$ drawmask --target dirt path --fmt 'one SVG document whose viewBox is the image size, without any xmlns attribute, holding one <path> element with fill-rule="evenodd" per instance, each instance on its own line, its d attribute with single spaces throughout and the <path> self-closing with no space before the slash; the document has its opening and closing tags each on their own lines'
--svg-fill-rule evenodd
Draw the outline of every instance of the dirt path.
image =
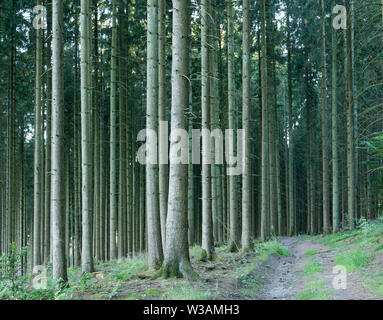
<svg viewBox="0 0 383 320">
<path fill-rule="evenodd" d="M 370 295 L 368 289 L 364 285 L 366 278 L 358 271 L 347 274 L 347 290 L 336 290 L 333 286 L 334 275 L 333 270 L 335 264 L 334 259 L 344 248 L 329 249 L 309 238 L 292 238 L 286 237 L 277 239 L 280 244 L 287 248 L 290 252 L 290 256 L 283 256 L 276 253 L 268 256 L 267 260 L 260 260 L 261 255 L 257 251 L 244 253 L 229 253 L 223 248 L 217 250 L 218 258 L 213 261 L 204 262 L 199 260 L 196 254 L 192 257 L 192 264 L 194 269 L 200 277 L 200 281 L 190 282 L 180 279 L 165 279 L 146 277 L 135 277 L 128 281 L 115 282 L 108 286 L 113 290 L 107 294 L 90 292 L 81 298 L 102 299 L 106 298 L 124 300 L 136 299 L 145 300 L 179 299 L 196 300 L 204 299 L 217 300 L 294 300 L 298 299 L 359 300 L 370 300 L 382 298 Z M 315 261 L 317 269 L 312 272 L 307 272 L 307 266 Z M 382 261 L 375 260 L 371 268 L 379 269 Z M 99 287 L 103 288 L 104 284 L 100 282 Z"/>
<path fill-rule="evenodd" d="M 333 269 L 335 265 L 334 260 L 336 249 L 330 250 L 310 239 L 292 238 L 280 238 L 279 242 L 291 251 L 291 255 L 286 257 L 272 255 L 258 272 L 266 272 L 266 282 L 262 288 L 257 299 L 262 300 L 296 300 L 299 294 L 306 290 L 309 284 L 315 281 L 323 284 L 323 288 L 328 294 L 328 298 L 333 300 L 376 299 L 376 297 L 369 295 L 364 287 L 362 277 L 357 273 L 352 273 L 347 275 L 347 290 L 335 290 L 332 283 L 334 278 Z M 312 256 L 320 265 L 322 271 L 310 276 L 303 275 L 304 266 L 312 259 L 304 254 L 310 251 L 315 252 Z"/>
</svg>

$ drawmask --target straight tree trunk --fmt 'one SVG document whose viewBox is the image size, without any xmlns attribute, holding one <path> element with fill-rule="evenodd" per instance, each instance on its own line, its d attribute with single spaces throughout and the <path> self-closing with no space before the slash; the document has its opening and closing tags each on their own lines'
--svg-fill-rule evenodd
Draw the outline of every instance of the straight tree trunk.
<svg viewBox="0 0 383 320">
<path fill-rule="evenodd" d="M 328 150 L 327 115 L 327 107 L 326 68 L 326 43 L 325 20 L 325 7 L 324 0 L 321 0 L 321 29 L 322 51 L 322 61 L 321 72 L 322 76 L 321 81 L 321 93 L 322 115 L 322 161 L 323 179 L 322 183 L 323 191 L 323 230 L 326 235 L 330 232 L 329 209 L 329 183 L 328 160 Z"/>
<path fill-rule="evenodd" d="M 41 155 L 43 146 L 42 129 L 42 79 L 43 65 L 42 52 L 43 48 L 42 29 L 36 29 L 36 69 L 35 92 L 35 135 L 34 158 L 34 214 L 33 219 L 34 223 L 33 244 L 33 266 L 38 266 L 42 263 L 40 247 L 41 249 L 41 218 L 42 196 L 43 192 L 41 183 L 42 177 L 42 159 Z M 37 5 L 41 5 L 41 0 L 37 0 Z"/>
<path fill-rule="evenodd" d="M 202 182 L 202 248 L 204 251 L 201 255 L 206 257 L 211 261 L 214 251 L 213 226 L 212 207 L 211 164 L 206 164 L 205 158 L 210 150 L 208 150 L 207 145 L 210 144 L 206 137 L 203 134 L 202 139 L 202 172 L 201 176 Z M 208 39 L 209 33 L 209 22 L 211 18 L 210 13 L 210 5 L 208 0 L 202 0 L 201 5 L 201 86 L 202 130 L 210 130 L 210 110 L 211 106 L 210 101 L 210 91 L 209 66 L 209 60 L 210 56 Z"/>
<path fill-rule="evenodd" d="M 90 88 L 90 71 L 89 67 L 90 59 L 89 36 L 89 20 L 90 0 L 81 0 L 81 18 L 80 22 L 81 38 L 81 157 L 82 179 L 82 253 L 81 266 L 82 272 L 94 272 L 93 261 L 92 222 L 92 198 L 91 194 L 92 174 L 91 154 L 92 148 L 91 125 Z"/>
<path fill-rule="evenodd" d="M 93 32 L 94 42 L 93 50 L 94 54 L 93 59 L 94 72 L 93 79 L 93 109 L 94 133 L 93 137 L 94 143 L 94 198 L 94 221 L 95 221 L 93 230 L 95 238 L 94 245 L 94 255 L 99 261 L 100 257 L 100 225 L 101 223 L 100 218 L 101 214 L 100 203 L 101 205 L 100 197 L 102 196 L 100 192 L 101 175 L 100 150 L 100 112 L 101 114 L 100 105 L 101 107 L 100 100 L 99 73 L 99 63 L 98 18 L 98 0 L 93 0 L 93 22 L 94 28 Z"/>
<path fill-rule="evenodd" d="M 118 258 L 121 259 L 125 256 L 126 250 L 124 244 L 125 243 L 124 238 L 126 234 L 126 228 L 127 200 L 127 184 L 126 159 L 127 155 L 126 148 L 126 114 L 127 112 L 126 107 L 127 101 L 126 78 L 127 74 L 126 65 L 126 61 L 127 49 L 126 44 L 127 40 L 126 37 L 127 27 L 125 13 L 125 7 L 124 2 L 120 0 L 120 23 L 119 36 L 120 42 L 119 65 L 119 79 L 120 85 L 119 104 L 120 108 L 119 119 L 119 135 L 120 139 L 119 146 L 119 183 L 118 220 Z"/>
<path fill-rule="evenodd" d="M 288 5 L 287 22 L 288 36 L 287 40 L 288 54 L 288 108 L 289 146 L 289 159 L 288 163 L 289 167 L 288 171 L 289 175 L 289 208 L 288 212 L 289 220 L 289 228 L 288 233 L 291 237 L 294 233 L 295 221 L 294 206 L 295 208 L 294 195 L 294 176 L 293 172 L 294 164 L 294 146 L 293 127 L 292 110 L 293 106 L 292 97 L 292 72 L 291 67 L 292 61 L 291 31 L 290 26 L 290 8 Z"/>
<path fill-rule="evenodd" d="M 333 170 L 332 175 L 333 175 L 332 200 L 333 224 L 333 228 L 332 230 L 335 234 L 339 229 L 339 171 L 338 148 L 339 148 L 338 141 L 338 126 L 337 122 L 338 118 L 337 109 L 337 66 L 336 62 L 337 58 L 337 41 L 336 32 L 335 28 L 332 28 L 332 165 Z M 332 2 L 332 7 L 336 6 L 334 0 Z"/>
<path fill-rule="evenodd" d="M 111 76 L 110 110 L 110 183 L 110 207 L 109 211 L 110 219 L 109 243 L 110 247 L 110 259 L 113 260 L 117 258 L 117 245 L 116 241 L 117 223 L 117 214 L 118 216 L 117 207 L 117 122 L 117 109 L 116 105 L 117 85 L 117 23 L 116 21 L 117 17 L 116 0 L 112 0 L 112 33 Z"/>
<path fill-rule="evenodd" d="M 262 140 L 261 163 L 261 238 L 264 242 L 269 236 L 267 228 L 268 207 L 267 203 L 268 199 L 267 195 L 268 193 L 268 181 L 267 176 L 268 168 L 268 156 L 267 158 L 268 150 L 267 127 L 267 112 L 268 108 L 267 89 L 267 55 L 266 32 L 266 25 L 265 0 L 262 0 L 260 4 L 261 6 L 261 47 L 262 45 L 261 54 L 261 66 L 262 107 Z"/>
<path fill-rule="evenodd" d="M 51 194 L 50 196 L 51 188 L 51 147 L 52 145 L 51 140 L 52 130 L 51 132 L 52 106 L 52 77 L 51 66 L 52 68 L 51 59 L 51 39 L 50 36 L 47 40 L 47 99 L 46 106 L 47 104 L 46 115 L 46 153 L 45 176 L 45 195 L 44 199 L 45 203 L 45 207 L 44 212 L 45 212 L 44 233 L 44 264 L 47 265 L 51 259 L 50 255 L 51 247 L 50 249 L 51 239 L 51 232 L 50 228 L 51 224 L 51 212 L 50 208 Z M 49 20 L 48 26 L 50 29 L 51 25 L 50 19 Z"/>
<path fill-rule="evenodd" d="M 189 256 L 188 235 L 187 231 L 188 227 L 187 206 L 186 208 L 187 196 L 187 183 L 188 177 L 186 164 L 170 164 L 169 194 L 177 196 L 169 197 L 168 205 L 167 226 L 167 234 L 165 256 L 164 264 L 162 272 L 165 277 L 172 276 L 182 276 L 187 279 L 196 278 L 197 277 L 191 266 Z M 173 26 L 172 49 L 173 47 L 172 83 L 171 130 L 180 129 L 187 130 L 187 120 L 183 109 L 188 105 L 189 97 L 189 45 L 190 27 L 189 4 L 189 0 L 173 0 Z"/>
<path fill-rule="evenodd" d="M 63 68 L 63 3 L 59 0 L 53 0 L 52 5 L 52 86 L 52 165 L 51 188 L 52 228 L 53 240 L 52 244 L 53 260 L 53 278 L 63 282 L 67 282 L 67 271 L 65 245 L 65 178 L 64 180 L 65 169 L 63 165 L 64 161 L 64 138 L 64 113 Z"/>
<path fill-rule="evenodd" d="M 352 39 L 351 20 L 349 15 L 347 20 L 348 24 L 346 32 L 347 32 L 347 107 L 347 175 L 348 204 L 349 226 L 354 229 L 356 216 L 355 213 L 355 162 L 354 129 L 354 105 L 353 86 L 352 53 L 351 51 L 352 47 Z M 351 9 L 350 4 L 352 0 L 348 0 L 348 8 Z M 350 13 L 350 10 L 347 11 Z"/>
<path fill-rule="evenodd" d="M 243 36 L 242 40 L 243 54 L 243 70 L 242 74 L 243 92 L 243 107 L 242 118 L 244 133 L 244 149 L 243 153 L 244 161 L 244 165 L 242 179 L 242 249 L 246 250 L 250 249 L 251 243 L 250 244 L 251 232 L 251 174 L 250 167 L 251 169 L 250 150 L 250 15 L 249 0 L 243 0 Z"/>
<path fill-rule="evenodd" d="M 228 36 L 228 128 L 234 130 L 235 128 L 235 98 L 234 57 L 234 16 L 232 2 L 229 0 L 226 3 L 228 24 L 227 28 Z M 232 252 L 238 251 L 240 246 L 239 221 L 238 210 L 237 177 L 233 175 L 229 175 L 228 179 L 229 181 L 229 210 L 230 228 L 229 251 Z"/>
<path fill-rule="evenodd" d="M 147 34 L 147 99 L 146 122 L 146 126 L 148 130 L 152 130 L 157 133 L 158 131 L 158 37 L 158 0 L 147 0 L 147 23 L 148 27 Z M 159 173 L 158 162 L 148 157 L 148 161 L 146 165 L 146 204 L 148 227 L 148 264 L 150 268 L 159 269 L 162 263 L 163 257 L 160 220 L 159 195 Z M 148 150 L 152 150 L 157 147 L 152 145 L 150 139 L 147 145 Z"/>
<path fill-rule="evenodd" d="M 159 101 L 158 105 L 159 109 L 159 121 L 167 121 L 166 94 L 166 52 L 166 4 L 165 0 L 158 0 L 158 14 L 159 18 L 158 31 L 159 36 L 158 39 L 158 44 L 159 70 L 158 74 L 159 78 L 158 80 L 159 86 Z M 159 186 L 161 233 L 163 251 L 165 249 L 166 233 L 166 219 L 168 199 L 168 164 L 162 164 L 160 158 L 159 173 Z M 167 155 L 167 149 L 168 139 L 166 139 L 166 145 L 162 145 L 162 139 L 159 140 L 159 154 Z"/>
<path fill-rule="evenodd" d="M 74 191 L 75 195 L 74 208 L 74 239 L 73 243 L 74 259 L 74 266 L 78 267 L 81 263 L 80 242 L 80 225 L 81 199 L 80 195 L 81 185 L 81 164 L 80 139 L 80 115 L 78 93 L 78 81 L 79 77 L 78 66 L 78 32 L 78 28 L 76 28 L 75 33 L 75 46 L 74 87 L 74 131 L 73 135 L 74 139 Z M 76 21 L 78 21 L 78 15 L 76 15 Z"/>
</svg>

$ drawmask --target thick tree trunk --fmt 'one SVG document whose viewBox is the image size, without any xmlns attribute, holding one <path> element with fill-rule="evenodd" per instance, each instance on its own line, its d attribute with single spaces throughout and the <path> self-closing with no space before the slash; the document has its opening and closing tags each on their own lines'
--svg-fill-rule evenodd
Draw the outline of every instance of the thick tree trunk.
<svg viewBox="0 0 383 320">
<path fill-rule="evenodd" d="M 187 279 L 196 278 L 196 274 L 192 270 L 189 257 L 187 208 L 185 204 L 187 203 L 187 165 L 183 164 L 171 164 L 170 169 L 169 194 L 176 196 L 169 197 L 168 205 L 167 228 L 167 234 L 164 267 L 162 271 L 165 277 L 172 276 L 182 276 Z M 172 89 L 171 130 L 180 129 L 187 130 L 187 120 L 183 109 L 188 105 L 189 97 L 189 45 L 190 27 L 189 4 L 189 0 L 173 0 L 173 38 L 172 45 L 173 49 L 172 80 Z"/>
</svg>

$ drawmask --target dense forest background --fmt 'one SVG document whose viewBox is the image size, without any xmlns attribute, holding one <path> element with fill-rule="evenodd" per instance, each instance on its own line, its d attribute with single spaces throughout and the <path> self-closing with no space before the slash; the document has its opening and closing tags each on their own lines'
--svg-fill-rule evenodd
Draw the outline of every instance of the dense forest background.
<svg viewBox="0 0 383 320">
<path fill-rule="evenodd" d="M 382 98 L 383 3 L 379 1 L 271 0 L 250 1 L 184 0 L 42 1 L 2 0 L 0 7 L 0 254 L 22 249 L 27 246 L 27 254 L 22 257 L 23 273 L 31 272 L 34 266 L 53 264 L 54 277 L 66 280 L 66 267 L 82 265 L 83 272 L 93 272 L 95 261 L 113 260 L 147 251 L 149 265 L 167 275 L 194 275 L 188 267 L 188 245 L 202 244 L 201 258 L 214 259 L 214 245 L 228 241 L 231 252 L 250 249 L 253 239 L 267 240 L 276 235 L 318 234 L 353 228 L 361 218 L 371 220 L 381 215 L 383 172 Z M 137 141 L 138 132 L 146 127 L 157 130 L 159 119 L 186 129 L 245 129 L 244 170 L 241 176 L 227 175 L 227 164 L 175 165 L 141 165 L 135 156 L 143 141 Z M 44 5 L 47 12 L 47 28 L 34 29 L 33 22 L 39 12 L 32 12 L 35 5 Z M 336 5 L 344 6 L 346 15 L 342 16 L 342 7 L 332 12 Z"/>
</svg>

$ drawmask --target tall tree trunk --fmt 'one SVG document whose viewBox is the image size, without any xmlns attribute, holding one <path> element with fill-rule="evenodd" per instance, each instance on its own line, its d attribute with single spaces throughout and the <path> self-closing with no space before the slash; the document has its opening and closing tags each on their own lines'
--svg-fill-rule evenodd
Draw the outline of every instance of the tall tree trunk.
<svg viewBox="0 0 383 320">
<path fill-rule="evenodd" d="M 45 265 L 49 263 L 51 259 L 50 255 L 51 233 L 50 229 L 51 223 L 51 209 L 50 205 L 51 197 L 50 193 L 51 191 L 51 139 L 52 131 L 51 133 L 52 103 L 52 89 L 51 54 L 51 37 L 48 37 L 47 42 L 47 61 L 46 65 L 47 71 L 47 99 L 46 106 L 47 104 L 46 115 L 46 138 L 45 177 L 45 195 L 44 199 L 45 203 L 45 207 L 44 212 L 45 212 L 44 233 L 44 263 Z M 51 28 L 51 23 L 48 17 L 48 27 Z"/>
<path fill-rule="evenodd" d="M 59 0 L 53 0 L 52 5 L 53 10 L 52 13 L 52 79 L 52 165 L 51 188 L 52 229 L 53 239 L 52 245 L 53 249 L 53 278 L 67 283 L 67 273 L 65 243 L 65 181 L 64 176 L 65 172 L 65 168 L 63 167 L 65 138 L 64 133 L 64 113 L 63 68 L 63 3 Z"/>
<path fill-rule="evenodd" d="M 264 242 L 269 236 L 267 228 L 268 206 L 267 202 L 268 200 L 267 193 L 268 195 L 268 181 L 267 177 L 268 167 L 268 156 L 267 158 L 268 150 L 267 127 L 267 112 L 268 108 L 267 89 L 267 54 L 266 31 L 266 13 L 265 0 L 262 0 L 260 4 L 261 6 L 261 71 L 262 103 L 262 140 L 261 163 L 261 232 L 261 238 Z"/>
<path fill-rule="evenodd" d="M 152 130 L 157 133 L 158 131 L 158 37 L 158 5 L 156 0 L 147 0 L 147 18 L 148 22 L 147 39 L 147 114 L 146 126 L 148 130 Z M 159 194 L 159 173 L 157 161 L 152 161 L 149 156 L 146 166 L 146 205 L 148 224 L 148 265 L 152 268 L 159 269 L 162 263 L 163 256 L 160 221 Z M 148 150 L 153 150 L 156 148 L 149 139 L 147 146 Z"/>
<path fill-rule="evenodd" d="M 120 84 L 119 105 L 120 109 L 119 118 L 119 136 L 120 140 L 119 145 L 119 183 L 118 220 L 118 259 L 124 258 L 126 251 L 124 244 L 124 238 L 126 234 L 126 222 L 125 224 L 127 209 L 127 195 L 126 162 L 127 153 L 126 150 L 126 104 L 127 100 L 126 79 L 127 73 L 126 66 L 126 54 L 127 56 L 126 37 L 127 27 L 125 13 L 125 7 L 124 2 L 119 0 L 121 12 L 119 16 L 120 17 L 119 30 L 120 49 L 119 58 L 119 80 Z"/>
<path fill-rule="evenodd" d="M 195 204 L 196 192 L 194 174 L 194 167 L 193 163 L 189 163 L 188 168 L 188 236 L 189 246 L 195 245 L 196 241 L 196 223 L 195 225 L 196 217 L 196 211 Z M 190 85 L 189 96 L 189 117 L 188 121 L 189 143 L 189 159 L 192 159 L 192 142 L 193 122 L 194 118 L 193 109 L 193 92 L 192 85 Z M 192 74 L 192 55 L 189 60 L 189 74 Z"/>
<path fill-rule="evenodd" d="M 76 28 L 75 33 L 75 40 L 74 83 L 74 127 L 74 131 L 73 135 L 74 139 L 74 191 L 75 195 L 74 206 L 74 239 L 73 243 L 74 259 L 74 266 L 78 267 L 81 263 L 80 244 L 80 225 L 81 199 L 80 195 L 81 185 L 81 169 L 80 165 L 81 159 L 80 146 L 80 121 L 79 117 L 80 117 L 78 93 L 78 81 L 79 77 L 78 66 L 78 28 Z M 78 16 L 76 13 L 76 21 L 78 21 Z"/>
<path fill-rule="evenodd" d="M 112 33 L 111 76 L 110 110 L 110 183 L 110 208 L 109 212 L 110 216 L 110 230 L 109 234 L 110 238 L 109 242 L 110 248 L 110 259 L 112 260 L 117 258 L 117 246 L 116 242 L 117 222 L 117 145 L 117 113 L 116 106 L 117 84 L 117 26 L 116 17 L 117 13 L 116 4 L 116 0 L 112 0 Z"/>
<path fill-rule="evenodd" d="M 329 209 L 329 183 L 328 160 L 328 150 L 327 115 L 327 93 L 326 82 L 327 78 L 326 73 L 326 43 L 325 20 L 325 7 L 324 0 L 321 0 L 321 32 L 322 48 L 321 79 L 321 94 L 322 116 L 322 158 L 323 178 L 322 182 L 323 194 L 323 230 L 326 235 L 330 232 Z"/>
<path fill-rule="evenodd" d="M 226 2 L 227 8 L 227 14 L 228 24 L 227 28 L 228 36 L 228 128 L 234 130 L 235 128 L 235 89 L 234 66 L 234 27 L 233 23 L 234 17 L 232 2 L 229 0 Z M 229 251 L 233 252 L 238 251 L 240 243 L 238 208 L 237 179 L 236 175 L 229 175 L 229 206 L 230 228 Z M 230 142 L 234 145 L 236 143 Z"/>
<path fill-rule="evenodd" d="M 250 14 L 249 1 L 245 0 L 243 2 L 243 36 L 242 40 L 243 54 L 243 70 L 242 74 L 243 92 L 243 107 L 242 118 L 244 133 L 244 151 L 243 149 L 244 164 L 242 180 L 242 249 L 246 250 L 250 249 L 251 225 L 251 174 L 250 170 L 251 166 L 250 153 Z"/>
<path fill-rule="evenodd" d="M 338 142 L 338 126 L 337 119 L 338 121 L 337 106 L 337 63 L 337 44 L 336 29 L 332 27 L 332 167 L 333 171 L 332 173 L 333 177 L 332 198 L 333 227 L 333 233 L 337 232 L 339 229 L 339 177 Z M 336 6 L 334 0 L 332 2 L 332 7 Z"/>
<path fill-rule="evenodd" d="M 210 141 L 207 141 L 210 137 L 203 135 L 202 138 L 202 172 L 201 176 L 202 182 L 202 245 L 203 253 L 209 260 L 212 259 L 214 251 L 213 226 L 212 212 L 211 165 L 206 163 L 205 157 L 209 157 L 207 145 L 210 145 Z M 201 5 L 201 88 L 202 130 L 210 130 L 210 108 L 211 106 L 210 99 L 209 61 L 210 56 L 208 39 L 209 33 L 209 22 L 211 18 L 210 13 L 210 6 L 208 0 L 202 0 Z"/>
<path fill-rule="evenodd" d="M 287 38 L 288 56 L 288 123 L 289 131 L 288 129 L 289 139 L 289 159 L 288 163 L 289 167 L 288 170 L 289 178 L 288 176 L 289 184 L 289 208 L 288 212 L 289 220 L 289 228 L 288 232 L 290 236 L 294 234 L 295 220 L 294 209 L 295 205 L 294 198 L 294 176 L 293 172 L 294 164 L 294 146 L 293 127 L 292 110 L 293 106 L 292 97 L 292 59 L 291 33 L 290 22 L 290 7 L 288 4 L 287 9 L 287 24 L 288 34 Z"/>
<path fill-rule="evenodd" d="M 349 223 L 351 228 L 354 228 L 356 215 L 355 214 L 355 162 L 354 129 L 354 107 L 353 84 L 352 54 L 351 50 L 352 48 L 352 44 L 351 15 L 349 15 L 347 20 L 348 24 L 346 32 L 347 32 L 347 101 L 347 168 L 347 179 L 348 201 L 348 207 Z M 352 0 L 348 0 L 348 13 L 350 14 L 351 7 L 350 4 Z"/>
<path fill-rule="evenodd" d="M 187 279 L 196 278 L 196 275 L 191 267 L 189 256 L 188 235 L 187 231 L 188 227 L 187 208 L 185 205 L 187 201 L 187 165 L 183 164 L 170 164 L 170 169 L 169 194 L 178 196 L 169 198 L 168 205 L 167 228 L 167 234 L 165 256 L 163 271 L 163 276 L 182 276 Z M 172 83 L 171 130 L 180 129 L 187 130 L 187 120 L 183 109 L 188 105 L 189 97 L 189 43 L 190 27 L 189 4 L 189 0 L 173 0 L 173 26 L 172 49 L 173 47 Z"/>
<path fill-rule="evenodd" d="M 99 58 L 98 25 L 98 0 L 93 0 L 93 22 L 94 28 L 93 32 L 94 42 L 93 50 L 94 54 L 93 61 L 94 70 L 93 81 L 93 109 L 94 133 L 93 137 L 94 143 L 94 198 L 93 196 L 94 204 L 93 206 L 94 210 L 94 234 L 95 238 L 94 247 L 94 256 L 100 259 L 100 225 L 101 223 L 100 218 L 101 214 L 100 203 L 101 205 L 100 197 L 102 196 L 100 193 L 101 169 L 100 158 L 100 112 L 101 114 L 100 105 L 101 107 L 100 100 L 99 73 Z"/>
<path fill-rule="evenodd" d="M 43 64 L 42 53 L 43 47 L 42 30 L 37 28 L 36 33 L 36 69 L 35 92 L 35 135 L 34 158 L 34 214 L 33 219 L 34 223 L 33 244 L 33 265 L 36 266 L 41 264 L 41 253 L 40 249 L 41 245 L 40 241 L 41 221 L 42 185 L 41 187 L 42 173 L 42 150 L 43 146 L 42 135 L 42 81 Z M 41 5 L 41 0 L 37 0 L 37 5 Z"/>
<path fill-rule="evenodd" d="M 92 148 L 91 143 L 92 139 L 91 134 L 91 124 L 90 89 L 89 85 L 90 75 L 89 62 L 90 64 L 89 31 L 89 20 L 90 0 L 81 0 L 81 19 L 80 23 L 81 37 L 81 156 L 82 178 L 82 261 L 81 259 L 82 272 L 93 272 L 93 260 L 92 225 L 92 204 L 91 187 L 92 181 L 91 177 L 92 173 L 91 154 Z"/>
<path fill-rule="evenodd" d="M 166 4 L 165 0 L 159 0 L 159 9 L 158 14 L 159 18 L 158 31 L 159 36 L 158 39 L 158 44 L 159 70 L 158 74 L 159 78 L 158 80 L 159 86 L 159 101 L 158 105 L 159 109 L 159 121 L 167 121 L 166 106 L 166 85 L 165 87 L 166 79 L 166 39 Z M 167 133 L 164 142 L 166 141 L 166 145 L 162 145 L 163 142 L 160 136 L 159 145 L 160 162 L 159 169 L 159 185 L 160 209 L 161 231 L 162 246 L 165 250 L 166 232 L 166 219 L 168 199 L 168 165 L 161 162 L 161 155 L 166 156 L 168 155 L 167 148 L 168 144 Z"/>
</svg>

